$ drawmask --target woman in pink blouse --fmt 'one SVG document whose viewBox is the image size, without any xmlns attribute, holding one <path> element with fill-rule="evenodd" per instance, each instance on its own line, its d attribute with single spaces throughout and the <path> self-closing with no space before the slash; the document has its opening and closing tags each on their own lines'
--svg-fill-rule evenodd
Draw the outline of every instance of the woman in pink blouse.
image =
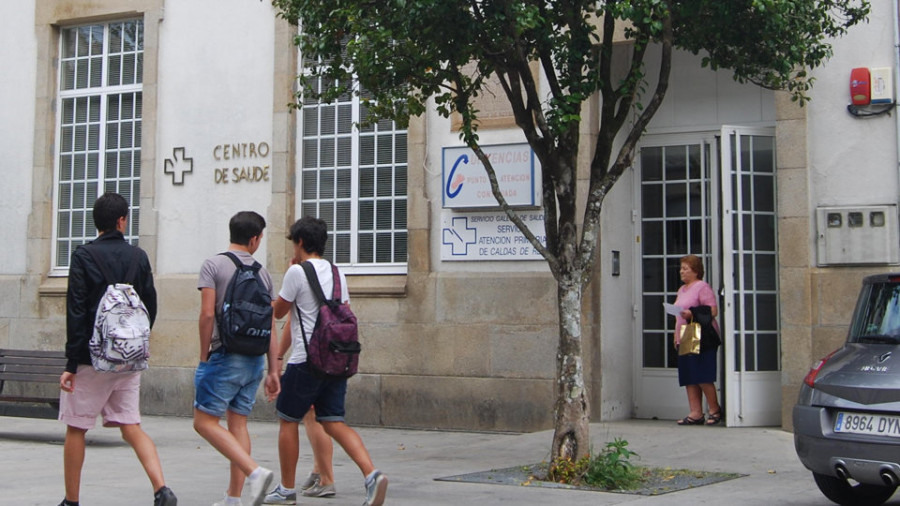
<svg viewBox="0 0 900 506">
<path fill-rule="evenodd" d="M 686 388 L 690 411 L 688 415 L 678 422 L 679 425 L 716 425 L 722 420 L 722 409 L 718 402 L 715 385 L 717 371 L 718 337 L 711 344 L 705 333 L 700 353 L 678 356 L 678 369 L 679 385 Z M 674 343 L 676 350 L 680 343 L 681 328 L 693 318 L 700 318 L 698 305 L 708 307 L 711 318 L 709 323 L 718 335 L 719 329 L 716 319 L 718 313 L 716 297 L 711 287 L 703 281 L 704 271 L 702 260 L 693 254 L 681 258 L 680 277 L 684 285 L 678 289 L 675 305 L 682 309 L 676 320 Z M 702 398 L 705 394 L 709 410 L 708 419 L 703 415 Z M 697 309 L 698 314 L 693 314 L 691 308 Z"/>
</svg>

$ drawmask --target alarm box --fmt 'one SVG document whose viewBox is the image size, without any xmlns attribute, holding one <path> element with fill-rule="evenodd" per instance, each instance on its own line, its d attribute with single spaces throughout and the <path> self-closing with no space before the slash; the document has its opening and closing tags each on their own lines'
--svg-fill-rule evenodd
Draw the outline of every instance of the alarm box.
<svg viewBox="0 0 900 506">
<path fill-rule="evenodd" d="M 871 101 L 871 76 L 868 67 L 859 67 L 851 70 L 850 83 L 850 94 L 852 105 L 868 105 Z"/>
</svg>

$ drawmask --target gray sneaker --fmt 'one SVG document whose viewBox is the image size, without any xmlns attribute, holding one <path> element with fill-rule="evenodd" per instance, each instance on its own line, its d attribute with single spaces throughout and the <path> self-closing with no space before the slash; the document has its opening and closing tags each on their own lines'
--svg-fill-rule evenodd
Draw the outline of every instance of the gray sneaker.
<svg viewBox="0 0 900 506">
<path fill-rule="evenodd" d="M 314 485 L 306 489 L 301 492 L 303 496 L 310 497 L 331 497 L 335 495 L 336 491 L 334 484 L 322 486 L 317 480 Z"/>
<path fill-rule="evenodd" d="M 372 481 L 365 484 L 366 492 L 366 501 L 363 506 L 383 506 L 388 484 L 388 480 L 380 471 L 376 470 Z"/>
<path fill-rule="evenodd" d="M 284 489 L 281 485 L 279 485 L 263 499 L 263 504 L 292 505 L 297 504 L 297 495 L 296 491 L 288 490 Z"/>
<path fill-rule="evenodd" d="M 301 491 L 303 491 L 312 487 L 317 484 L 320 479 L 320 474 L 318 473 L 310 472 L 307 477 L 305 481 L 297 488 Z"/>
</svg>

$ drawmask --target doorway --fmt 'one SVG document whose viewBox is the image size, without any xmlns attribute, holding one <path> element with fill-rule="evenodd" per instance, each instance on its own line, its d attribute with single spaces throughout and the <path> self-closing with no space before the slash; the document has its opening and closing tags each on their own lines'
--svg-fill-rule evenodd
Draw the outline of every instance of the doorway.
<svg viewBox="0 0 900 506">
<path fill-rule="evenodd" d="M 673 346 L 674 319 L 664 314 L 661 303 L 674 301 L 680 282 L 678 272 L 681 256 L 695 254 L 703 260 L 708 282 L 719 295 L 719 319 L 723 342 L 719 352 L 718 394 L 725 408 L 727 426 L 778 425 L 781 419 L 780 346 L 777 276 L 774 133 L 772 129 L 724 127 L 719 131 L 693 134 L 645 136 L 635 169 L 637 213 L 639 299 L 636 303 L 637 324 L 635 416 L 639 418 L 681 419 L 687 411 L 687 398 L 677 381 L 677 353 Z"/>
</svg>

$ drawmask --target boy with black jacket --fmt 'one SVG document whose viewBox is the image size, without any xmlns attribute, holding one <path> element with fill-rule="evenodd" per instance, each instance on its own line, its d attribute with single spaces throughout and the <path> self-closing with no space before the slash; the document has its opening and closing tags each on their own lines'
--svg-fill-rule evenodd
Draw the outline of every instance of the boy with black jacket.
<svg viewBox="0 0 900 506">
<path fill-rule="evenodd" d="M 59 419 L 67 425 L 64 449 L 65 498 L 59 506 L 78 506 L 81 472 L 84 461 L 86 432 L 95 426 L 97 416 L 102 414 L 104 427 L 120 427 L 123 439 L 131 445 L 151 482 L 154 492 L 154 506 L 175 506 L 178 502 L 173 492 L 166 486 L 156 446 L 140 425 L 139 395 L 140 371 L 117 373 L 100 373 L 93 369 L 88 345 L 92 334 L 97 308 L 108 284 L 88 247 L 105 263 L 118 281 L 132 284 L 148 311 L 151 326 L 156 317 L 157 303 L 150 262 L 144 251 L 127 243 L 124 237 L 127 223 L 128 203 L 120 194 L 106 193 L 97 199 L 93 208 L 94 222 L 100 234 L 97 239 L 75 250 L 71 256 L 67 293 L 66 348 L 67 366 L 60 378 L 61 389 Z M 125 279 L 132 262 L 138 262 L 136 280 Z"/>
</svg>

